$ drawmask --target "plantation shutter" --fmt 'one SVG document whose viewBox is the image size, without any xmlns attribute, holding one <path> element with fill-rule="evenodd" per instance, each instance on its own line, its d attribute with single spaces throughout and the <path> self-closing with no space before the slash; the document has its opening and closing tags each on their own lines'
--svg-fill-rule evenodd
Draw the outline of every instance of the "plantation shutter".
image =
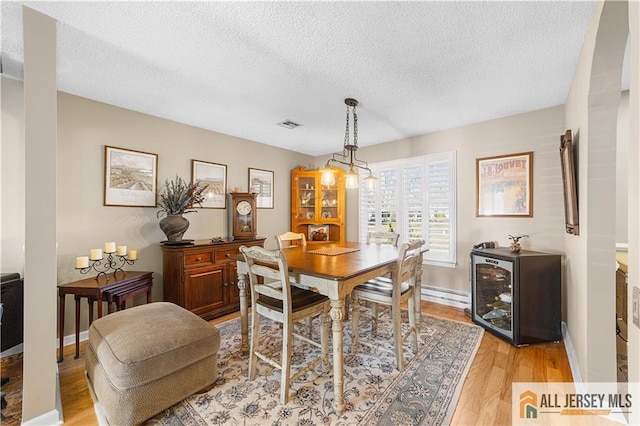
<svg viewBox="0 0 640 426">
<path fill-rule="evenodd" d="M 360 188 L 360 241 L 366 241 L 367 231 L 387 231 L 392 229 L 400 234 L 400 243 L 423 237 L 429 250 L 424 256 L 425 262 L 447 266 L 456 266 L 456 185 L 455 181 L 456 171 L 456 157 L 455 152 L 444 153 L 374 164 L 368 164 L 378 178 L 376 190 L 368 190 L 364 184 Z"/>
</svg>

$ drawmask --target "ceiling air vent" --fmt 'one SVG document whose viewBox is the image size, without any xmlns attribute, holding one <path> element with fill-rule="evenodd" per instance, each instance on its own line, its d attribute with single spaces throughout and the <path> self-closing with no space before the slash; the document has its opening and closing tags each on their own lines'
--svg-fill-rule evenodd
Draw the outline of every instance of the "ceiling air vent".
<svg viewBox="0 0 640 426">
<path fill-rule="evenodd" d="M 285 120 L 276 124 L 280 126 L 289 129 L 294 129 L 300 126 L 301 125 L 290 120 Z"/>
</svg>

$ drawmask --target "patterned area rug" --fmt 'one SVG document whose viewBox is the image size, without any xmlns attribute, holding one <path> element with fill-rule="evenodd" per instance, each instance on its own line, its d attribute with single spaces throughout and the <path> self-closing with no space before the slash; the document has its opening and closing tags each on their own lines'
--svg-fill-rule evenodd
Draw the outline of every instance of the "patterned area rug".
<svg viewBox="0 0 640 426">
<path fill-rule="evenodd" d="M 345 362 L 344 381 L 346 411 L 338 417 L 332 409 L 333 392 L 332 369 L 322 365 L 293 382 L 290 390 L 291 400 L 286 406 L 279 404 L 280 372 L 262 361 L 258 361 L 258 373 L 255 381 L 247 381 L 248 357 L 241 354 L 240 320 L 237 318 L 218 325 L 221 335 L 218 368 L 219 377 L 214 388 L 205 394 L 195 395 L 179 403 L 148 421 L 146 425 L 307 425 L 448 425 L 457 402 L 465 377 L 482 338 L 483 329 L 477 326 L 422 314 L 418 354 L 412 356 L 409 342 L 405 347 L 405 359 L 411 359 L 400 374 L 395 367 L 395 355 L 360 344 L 356 355 Z M 308 360 L 318 357 L 319 349 L 294 338 L 293 372 Z M 274 333 L 274 337 L 261 339 L 262 345 L 277 350 L 281 345 L 278 324 L 261 319 L 262 333 Z M 376 343 L 381 347 L 391 348 L 391 323 L 386 312 L 379 323 Z M 344 349 L 348 352 L 351 342 L 351 325 L 345 321 Z M 361 339 L 369 339 L 371 328 L 362 324 L 364 312 L 361 316 Z"/>
</svg>

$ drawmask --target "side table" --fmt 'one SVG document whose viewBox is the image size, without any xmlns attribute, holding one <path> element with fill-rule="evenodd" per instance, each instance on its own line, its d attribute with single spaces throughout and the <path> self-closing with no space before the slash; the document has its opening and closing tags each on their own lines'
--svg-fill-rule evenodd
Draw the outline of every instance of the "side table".
<svg viewBox="0 0 640 426">
<path fill-rule="evenodd" d="M 59 351 L 58 362 L 63 362 L 64 334 L 65 300 L 66 294 L 73 294 L 75 302 L 75 359 L 79 358 L 80 299 L 83 297 L 87 298 L 89 306 L 89 325 L 93 319 L 93 301 L 97 302 L 98 318 L 102 317 L 103 311 L 102 302 L 116 303 L 118 310 L 123 309 L 127 299 L 139 294 L 147 293 L 147 303 L 151 303 L 152 272 L 136 271 L 123 271 L 115 275 L 110 273 L 108 282 L 102 275 L 97 281 L 95 277 L 58 285 L 59 303 Z"/>
</svg>

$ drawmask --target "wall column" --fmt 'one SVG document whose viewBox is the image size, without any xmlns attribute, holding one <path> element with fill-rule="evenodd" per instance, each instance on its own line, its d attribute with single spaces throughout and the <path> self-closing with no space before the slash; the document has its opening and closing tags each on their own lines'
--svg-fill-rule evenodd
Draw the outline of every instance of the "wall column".
<svg viewBox="0 0 640 426">
<path fill-rule="evenodd" d="M 22 424 L 57 424 L 61 419 L 56 407 L 57 377 L 56 350 L 56 321 L 57 281 L 56 218 L 56 158 L 57 124 L 56 49 L 56 21 L 50 17 L 23 6 L 24 56 L 24 119 L 25 151 L 25 257 L 24 280 L 24 313 L 23 395 Z"/>
</svg>

